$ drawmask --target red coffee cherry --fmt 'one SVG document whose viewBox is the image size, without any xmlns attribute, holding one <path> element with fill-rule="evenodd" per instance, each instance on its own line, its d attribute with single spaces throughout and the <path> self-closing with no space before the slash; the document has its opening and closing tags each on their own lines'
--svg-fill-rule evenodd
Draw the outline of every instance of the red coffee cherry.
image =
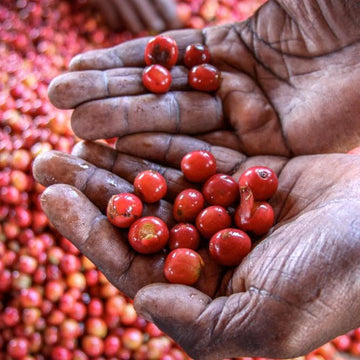
<svg viewBox="0 0 360 360">
<path fill-rule="evenodd" d="M 199 182 L 197 183 L 205 182 L 208 178 L 216 173 L 216 160 L 214 156 L 210 152 L 202 150 L 198 150 L 189 153 L 182 158 L 181 163 L 181 169 L 186 179 L 192 182 Z"/>
<path fill-rule="evenodd" d="M 129 193 L 120 193 L 111 197 L 108 203 L 107 208 L 107 216 L 109 221 L 114 225 L 121 228 L 125 228 L 130 227 L 131 224 L 141 216 L 143 209 L 143 205 L 140 199 L 136 195 Z"/>
<path fill-rule="evenodd" d="M 129 242 L 133 249 L 140 253 L 145 254 L 152 254 L 157 252 L 163 249 L 166 245 L 168 241 L 169 237 L 169 232 L 167 226 L 164 221 L 159 218 L 152 216 L 143 217 L 135 221 L 131 226 L 129 230 L 128 238 Z"/>
<path fill-rule="evenodd" d="M 278 180 L 276 175 L 273 170 L 267 167 L 261 166 L 256 166 L 248 169 L 240 176 L 239 181 L 239 186 L 249 186 L 253 193 L 255 201 L 262 200 L 266 200 L 270 198 L 276 192 L 278 185 Z"/>
<path fill-rule="evenodd" d="M 212 237 L 215 233 L 223 229 L 227 228 L 231 226 L 231 217 L 226 209 L 222 207 L 217 205 L 213 205 L 206 208 L 200 212 L 196 218 L 196 226 L 198 230 L 202 236 L 208 239 Z"/>
<path fill-rule="evenodd" d="M 170 250 L 173 250 L 177 248 L 186 248 L 196 250 L 198 247 L 200 239 L 200 236 L 198 231 L 194 225 L 187 223 L 177 223 L 170 231 L 170 235 L 168 245 Z"/>
<path fill-rule="evenodd" d="M 204 208 L 205 202 L 204 198 L 201 192 L 195 189 L 186 189 L 178 194 L 174 202 L 173 209 L 173 216 L 177 222 L 192 222 L 203 208 Z"/>
<path fill-rule="evenodd" d="M 228 228 L 219 231 L 212 236 L 209 245 L 209 250 L 212 257 L 218 264 L 226 266 L 235 266 L 239 264 L 246 255 L 250 252 L 251 248 L 251 240 L 249 236 L 243 231 L 238 229 L 232 228 Z"/>
<path fill-rule="evenodd" d="M 143 72 L 142 78 L 145 88 L 154 93 L 163 93 L 167 92 L 170 88 L 172 80 L 171 73 L 164 67 L 160 65 L 156 64 L 155 65 L 151 65 L 145 68 Z"/>
<path fill-rule="evenodd" d="M 176 64 L 178 57 L 178 47 L 175 40 L 167 36 L 160 35 L 151 39 L 148 43 L 145 49 L 145 61 L 146 65 L 158 64 L 170 69 Z"/>
<path fill-rule="evenodd" d="M 257 235 L 263 235 L 267 233 L 274 224 L 274 212 L 272 206 L 266 202 L 255 202 L 253 209 L 251 213 L 251 217 L 245 217 L 241 215 L 240 207 L 237 208 L 234 215 L 234 221 L 237 227 L 242 230 L 249 232 L 252 232 Z"/>
<path fill-rule="evenodd" d="M 188 74 L 188 80 L 189 84 L 193 89 L 201 91 L 209 92 L 213 92 L 219 89 L 221 81 L 221 74 L 219 70 L 213 66 L 209 64 L 203 64 L 192 67 Z"/>
<path fill-rule="evenodd" d="M 164 274 L 166 278 L 169 282 L 174 283 L 188 285 L 192 285 L 196 283 L 200 276 L 204 264 L 203 260 L 199 254 L 193 250 L 184 248 L 172 250 L 166 258 L 164 266 Z"/>
<path fill-rule="evenodd" d="M 159 173 L 155 171 L 151 170 L 147 170 L 140 173 L 135 177 L 134 182 L 134 190 L 135 194 L 139 196 L 144 202 L 151 203 L 157 202 L 165 196 L 167 191 L 167 185 L 166 181 L 163 176 Z"/>
<path fill-rule="evenodd" d="M 229 206 L 239 199 L 239 188 L 238 184 L 230 175 L 224 174 L 219 173 L 212 176 L 207 180 L 202 189 L 202 192 L 207 203 L 214 205 L 219 205 L 225 207 Z"/>
<path fill-rule="evenodd" d="M 194 66 L 210 62 L 210 53 L 206 45 L 202 44 L 198 43 L 200 44 L 192 44 L 187 46 L 185 51 L 184 60 L 186 66 L 190 68 L 194 67 Z"/>
</svg>

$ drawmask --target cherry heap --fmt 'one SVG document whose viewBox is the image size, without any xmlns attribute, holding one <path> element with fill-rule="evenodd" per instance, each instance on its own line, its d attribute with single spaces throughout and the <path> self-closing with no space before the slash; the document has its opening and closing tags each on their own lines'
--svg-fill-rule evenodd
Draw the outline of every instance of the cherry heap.
<svg viewBox="0 0 360 360">
<path fill-rule="evenodd" d="M 162 219 L 152 216 L 142 217 L 143 202 L 154 203 L 165 197 L 167 190 L 167 182 L 161 174 L 152 170 L 143 171 L 136 176 L 134 182 L 134 193 L 123 193 L 112 196 L 108 203 L 107 210 L 108 219 L 113 225 L 128 230 L 127 234 L 129 245 L 137 252 L 143 254 L 152 254 L 163 251 L 167 254 L 164 266 L 164 274 L 168 282 L 192 285 L 196 283 L 204 266 L 204 261 L 197 251 L 201 243 L 206 245 L 215 262 L 223 266 L 237 266 L 251 250 L 253 237 L 266 234 L 274 224 L 274 212 L 272 206 L 267 202 L 276 192 L 278 185 L 278 178 L 272 169 L 262 166 L 251 167 L 242 174 L 237 183 L 231 176 L 217 172 L 216 159 L 209 151 L 199 150 L 188 153 L 181 159 L 181 169 L 185 178 L 194 184 L 194 188 L 185 189 L 178 194 L 173 204 L 173 216 L 176 223 L 169 231 L 167 224 Z"/>
<path fill-rule="evenodd" d="M 146 47 L 144 57 L 146 65 L 142 78 L 144 87 L 151 92 L 160 94 L 166 92 L 171 88 L 172 78 L 170 71 L 177 62 L 179 53 L 177 44 L 175 40 L 168 36 L 162 35 L 151 38 Z M 220 87 L 221 79 L 221 73 L 217 68 L 210 64 L 210 53 L 207 47 L 202 44 L 191 44 L 186 48 L 183 61 L 189 69 L 188 78 L 188 82 L 191 88 L 199 91 L 210 92 L 214 92 Z"/>
</svg>

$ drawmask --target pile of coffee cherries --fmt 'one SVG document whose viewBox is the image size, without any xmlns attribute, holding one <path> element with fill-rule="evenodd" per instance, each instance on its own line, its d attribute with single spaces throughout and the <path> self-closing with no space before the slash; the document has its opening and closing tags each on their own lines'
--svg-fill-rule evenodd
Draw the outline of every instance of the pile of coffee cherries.
<svg viewBox="0 0 360 360">
<path fill-rule="evenodd" d="M 98 359 L 145 360 L 149 359 L 174 360 L 189 360 L 188 356 L 153 324 L 147 322 L 136 314 L 131 300 L 114 288 L 94 265 L 52 227 L 41 208 L 39 200 L 43 187 L 34 182 L 31 172 L 31 163 L 40 152 L 52 149 L 69 152 L 77 140 L 69 127 L 70 112 L 54 109 L 47 97 L 47 86 L 54 77 L 66 71 L 70 59 L 78 53 L 97 48 L 109 47 L 131 39 L 133 35 L 128 32 L 115 33 L 106 26 L 99 14 L 92 13 L 86 0 L 1 0 L 0 5 L 0 259 L 0 360 L 20 359 L 25 360 L 77 360 Z M 265 0 L 177 0 L 179 13 L 188 28 L 197 28 L 247 18 Z M 360 328 L 347 333 L 300 359 L 313 360 L 323 360 L 340 359 L 337 350 L 356 356 L 360 356 Z"/>
<path fill-rule="evenodd" d="M 134 182 L 134 193 L 125 193 L 114 195 L 108 203 L 107 215 L 111 223 L 122 228 L 129 228 L 128 241 L 132 248 L 141 254 L 153 254 L 166 248 L 171 252 L 167 255 L 164 267 L 164 274 L 169 282 L 190 285 L 196 284 L 205 262 L 196 251 L 201 243 L 206 242 L 211 256 L 221 266 L 237 266 L 250 251 L 252 244 L 249 234 L 260 235 L 266 234 L 274 224 L 274 212 L 267 200 L 275 194 L 278 184 L 277 176 L 270 168 L 261 166 L 251 167 L 241 175 L 238 183 L 228 174 L 217 173 L 216 159 L 209 151 L 200 150 L 191 152 L 184 156 L 181 162 L 182 173 L 187 180 L 202 187 L 202 192 L 195 188 L 189 188 L 180 192 L 175 199 L 173 207 L 173 217 L 177 223 L 170 230 L 162 219 L 152 216 L 142 217 L 143 202 L 150 203 L 157 202 L 165 196 L 167 191 L 167 182 L 160 173 L 150 170 L 143 171 L 136 176 Z"/>
<path fill-rule="evenodd" d="M 164 93 L 171 89 L 172 78 L 170 70 L 177 62 L 179 53 L 177 44 L 175 40 L 168 36 L 160 35 L 151 39 L 148 43 L 145 49 L 145 62 L 147 66 L 144 70 L 142 79 L 145 87 L 150 91 L 154 93 Z M 200 44 L 192 44 L 187 47 L 185 51 L 184 60 L 185 65 L 189 68 L 188 78 L 188 82 L 191 88 L 199 91 L 210 92 L 214 92 L 220 87 L 221 79 L 221 73 L 217 68 L 210 64 L 210 55 L 209 51 L 205 45 Z"/>
</svg>

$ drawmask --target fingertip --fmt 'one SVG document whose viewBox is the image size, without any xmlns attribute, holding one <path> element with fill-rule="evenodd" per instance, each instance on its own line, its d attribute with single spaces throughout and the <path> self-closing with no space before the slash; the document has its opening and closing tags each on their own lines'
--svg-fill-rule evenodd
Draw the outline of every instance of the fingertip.
<svg viewBox="0 0 360 360">
<path fill-rule="evenodd" d="M 72 58 L 69 64 L 69 70 L 72 71 L 80 70 L 81 69 L 82 59 L 82 54 L 79 54 Z"/>
</svg>

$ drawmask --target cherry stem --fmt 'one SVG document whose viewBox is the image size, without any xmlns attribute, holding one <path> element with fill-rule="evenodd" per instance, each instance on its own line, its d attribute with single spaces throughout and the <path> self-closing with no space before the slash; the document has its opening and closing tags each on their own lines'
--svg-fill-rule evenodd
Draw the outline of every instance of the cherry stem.
<svg viewBox="0 0 360 360">
<path fill-rule="evenodd" d="M 240 213 L 241 221 L 245 221 L 249 219 L 252 215 L 252 213 L 254 206 L 254 198 L 253 193 L 250 188 L 251 187 L 245 186 L 240 186 L 240 201 L 241 199 L 240 206 Z"/>
</svg>

